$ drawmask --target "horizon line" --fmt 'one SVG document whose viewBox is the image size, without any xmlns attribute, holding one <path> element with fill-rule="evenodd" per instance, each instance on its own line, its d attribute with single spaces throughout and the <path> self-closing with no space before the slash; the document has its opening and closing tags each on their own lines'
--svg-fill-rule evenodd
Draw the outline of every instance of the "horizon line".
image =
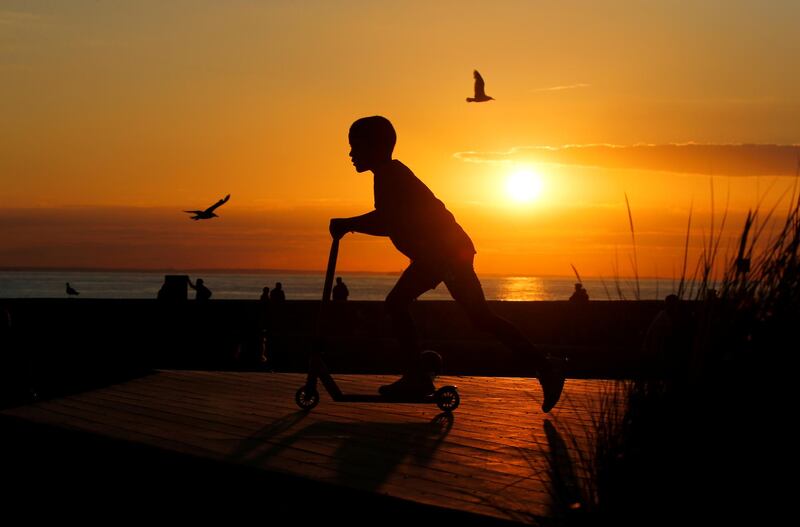
<svg viewBox="0 0 800 527">
<path fill-rule="evenodd" d="M 113 272 L 123 273 L 127 272 L 176 274 L 187 273 L 210 273 L 253 274 L 276 273 L 307 274 L 314 274 L 325 275 L 325 270 L 253 268 L 184 268 L 180 269 L 170 268 L 125 268 L 103 267 L 74 267 L 12 266 L 0 266 L 0 272 Z M 566 278 L 575 279 L 574 275 L 505 273 L 491 272 L 479 273 L 479 276 L 504 277 L 511 278 L 515 277 L 538 278 Z M 399 276 L 403 271 L 344 270 L 336 272 L 336 275 L 343 274 L 355 274 Z M 587 279 L 605 280 L 611 283 L 616 280 L 629 280 L 636 279 L 636 276 L 615 276 L 585 275 Z M 651 280 L 680 281 L 678 277 L 650 276 L 639 276 L 638 279 Z M 684 280 L 691 281 L 691 277 Z"/>
</svg>

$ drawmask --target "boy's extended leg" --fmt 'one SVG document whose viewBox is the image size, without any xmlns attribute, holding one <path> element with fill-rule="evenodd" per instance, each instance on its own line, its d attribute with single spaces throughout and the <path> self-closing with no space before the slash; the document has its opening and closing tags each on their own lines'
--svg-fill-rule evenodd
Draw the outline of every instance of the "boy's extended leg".
<svg viewBox="0 0 800 527">
<path fill-rule="evenodd" d="M 488 306 L 479 280 L 470 262 L 466 262 L 447 274 L 444 280 L 452 296 L 465 310 L 474 326 L 493 335 L 515 353 L 516 361 L 524 370 L 535 369 L 544 394 L 542 410 L 547 413 L 555 406 L 560 398 L 564 383 L 564 377 L 558 362 L 550 360 L 542 351 L 537 348 L 510 322 L 492 313 Z"/>
</svg>

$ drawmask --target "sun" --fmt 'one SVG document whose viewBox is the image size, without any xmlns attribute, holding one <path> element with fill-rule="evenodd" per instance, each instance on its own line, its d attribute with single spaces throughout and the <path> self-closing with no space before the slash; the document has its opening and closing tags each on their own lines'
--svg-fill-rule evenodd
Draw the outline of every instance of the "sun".
<svg viewBox="0 0 800 527">
<path fill-rule="evenodd" d="M 521 169 L 517 169 L 508 176 L 506 180 L 506 192 L 507 196 L 511 201 L 522 204 L 531 203 L 539 198 L 543 189 L 543 184 L 541 176 L 536 172 L 528 167 Z"/>
</svg>

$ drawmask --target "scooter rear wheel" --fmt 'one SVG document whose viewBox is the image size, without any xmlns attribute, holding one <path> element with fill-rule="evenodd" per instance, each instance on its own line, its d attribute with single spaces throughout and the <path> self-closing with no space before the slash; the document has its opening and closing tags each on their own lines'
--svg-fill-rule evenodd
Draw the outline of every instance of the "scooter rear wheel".
<svg viewBox="0 0 800 527">
<path fill-rule="evenodd" d="M 460 397 L 455 386 L 446 386 L 437 390 L 434 395 L 435 401 L 440 410 L 450 413 L 458 407 L 460 403 Z"/>
<path fill-rule="evenodd" d="M 309 390 L 307 386 L 303 386 L 298 389 L 295 395 L 295 403 L 302 409 L 308 411 L 316 407 L 320 399 L 318 391 L 314 389 Z"/>
</svg>

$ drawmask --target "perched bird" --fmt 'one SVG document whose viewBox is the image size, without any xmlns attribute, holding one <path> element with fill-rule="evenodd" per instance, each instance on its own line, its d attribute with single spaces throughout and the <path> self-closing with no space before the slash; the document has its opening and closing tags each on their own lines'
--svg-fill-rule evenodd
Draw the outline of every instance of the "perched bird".
<svg viewBox="0 0 800 527">
<path fill-rule="evenodd" d="M 76 296 L 80 294 L 78 291 L 71 287 L 69 283 L 67 281 L 66 286 L 66 292 L 68 296 Z"/>
<path fill-rule="evenodd" d="M 191 218 L 193 220 L 210 219 L 214 217 L 219 217 L 213 211 L 228 201 L 230 197 L 229 193 L 225 198 L 221 199 L 211 206 L 204 210 L 198 210 L 184 211 L 184 212 L 196 215 Z"/>
<path fill-rule="evenodd" d="M 494 100 L 494 98 L 486 95 L 485 92 L 485 84 L 483 78 L 477 70 L 475 70 L 473 75 L 475 80 L 474 89 L 474 98 L 470 97 L 466 98 L 466 102 L 484 102 Z"/>
</svg>

